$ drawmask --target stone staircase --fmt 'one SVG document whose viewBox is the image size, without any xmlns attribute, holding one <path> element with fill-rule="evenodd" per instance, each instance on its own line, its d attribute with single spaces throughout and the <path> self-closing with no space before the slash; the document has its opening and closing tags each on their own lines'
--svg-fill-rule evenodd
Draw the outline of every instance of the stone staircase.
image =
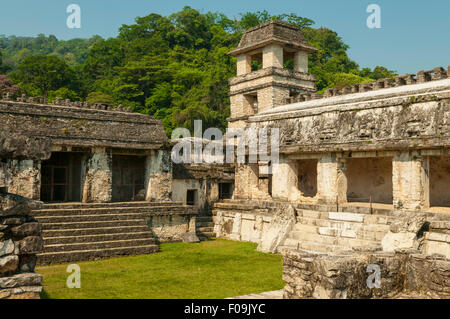
<svg viewBox="0 0 450 319">
<path fill-rule="evenodd" d="M 389 230 L 389 224 L 393 217 L 385 215 L 372 215 L 356 213 L 338 212 L 324 212 L 308 210 L 298 210 L 299 215 L 297 223 L 287 237 L 282 245 L 277 248 L 280 253 L 283 248 L 292 248 L 320 252 L 328 252 L 343 251 L 355 249 L 381 249 L 381 241 L 385 235 Z"/>
<path fill-rule="evenodd" d="M 168 202 L 153 203 L 145 202 L 131 202 L 127 203 L 94 203 L 84 204 L 80 203 L 46 204 L 42 209 L 33 211 L 33 215 L 42 224 L 42 234 L 44 241 L 44 252 L 39 254 L 37 263 L 41 265 L 100 259 L 114 257 L 154 253 L 158 251 L 158 246 L 154 238 L 141 214 L 145 212 L 157 212 L 163 210 L 180 208 L 178 203 Z"/>
<path fill-rule="evenodd" d="M 214 228 L 214 224 L 212 216 L 197 216 L 196 221 L 196 234 L 198 238 L 202 241 L 207 240 L 210 238 L 215 237 Z"/>
<path fill-rule="evenodd" d="M 425 232 L 424 235 L 425 238 L 423 248 L 424 253 L 428 254 L 432 254 L 436 253 L 445 255 L 447 259 L 450 259 L 450 215 L 448 215 L 443 218 L 441 216 L 441 220 L 433 220 L 430 224 L 429 231 Z"/>
</svg>

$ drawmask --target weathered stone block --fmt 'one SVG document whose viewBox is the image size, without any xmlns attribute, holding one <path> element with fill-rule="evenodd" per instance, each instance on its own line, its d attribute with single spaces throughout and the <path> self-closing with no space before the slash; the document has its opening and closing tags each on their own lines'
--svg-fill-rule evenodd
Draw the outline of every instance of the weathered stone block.
<svg viewBox="0 0 450 319">
<path fill-rule="evenodd" d="M 0 258 L 0 274 L 3 274 L 17 271 L 19 262 L 19 260 L 18 256 L 14 255 L 10 255 L 12 256 L 7 256 Z"/>
</svg>

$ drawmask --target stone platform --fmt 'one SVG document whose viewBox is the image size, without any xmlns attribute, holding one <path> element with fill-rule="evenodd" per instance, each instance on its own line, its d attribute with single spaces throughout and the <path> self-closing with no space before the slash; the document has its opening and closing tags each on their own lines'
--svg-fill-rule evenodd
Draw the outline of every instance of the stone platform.
<svg viewBox="0 0 450 319">
<path fill-rule="evenodd" d="M 44 240 L 44 251 L 38 255 L 38 264 L 42 265 L 47 264 L 103 259 L 113 257 L 146 254 L 158 252 L 158 242 L 165 241 L 176 241 L 176 235 L 187 231 L 190 216 L 194 213 L 191 208 L 178 203 L 170 202 L 127 202 L 125 203 L 80 203 L 46 204 L 41 209 L 33 211 L 33 215 L 42 224 L 42 233 Z M 160 231 L 161 223 L 165 223 L 164 232 Z M 164 220 L 173 220 L 172 224 Z M 179 219 L 179 224 L 173 225 Z"/>
</svg>

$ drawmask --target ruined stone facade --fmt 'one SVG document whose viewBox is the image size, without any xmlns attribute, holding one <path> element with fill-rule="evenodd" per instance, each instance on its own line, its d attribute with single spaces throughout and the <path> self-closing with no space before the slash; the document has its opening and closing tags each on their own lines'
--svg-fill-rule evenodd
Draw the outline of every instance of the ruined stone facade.
<svg viewBox="0 0 450 319">
<path fill-rule="evenodd" d="M 389 252 L 389 262 L 398 265 L 391 270 L 403 278 L 402 284 L 390 284 L 381 289 L 387 290 L 377 295 L 387 297 L 404 290 L 405 270 L 423 256 L 439 255 L 436 260 L 450 259 L 450 244 L 448 236 L 450 232 L 449 198 L 450 172 L 448 166 L 450 155 L 450 69 L 438 68 L 357 85 L 341 89 L 327 89 L 323 95 L 315 93 L 314 75 L 307 74 L 308 53 L 315 51 L 305 42 L 300 30 L 273 21 L 246 31 L 238 48 L 229 54 L 237 56 L 237 77 L 230 80 L 231 115 L 228 126 L 233 128 L 279 130 L 279 159 L 271 164 L 271 174 L 267 177 L 267 163 L 247 161 L 236 166 L 235 180 L 236 186 L 233 199 L 220 202 L 214 206 L 215 234 L 226 238 L 256 242 L 260 250 L 281 252 L 286 249 L 318 253 L 305 258 L 318 265 L 328 257 L 333 263 L 340 253 L 365 250 Z M 339 277 L 337 288 L 330 284 L 325 288 L 315 281 L 320 274 L 314 274 L 315 270 L 302 271 L 290 268 L 285 297 L 370 297 L 373 293 L 364 294 L 345 277 Z M 351 262 L 342 261 L 342 271 L 351 274 L 359 259 L 384 258 L 381 253 L 371 256 L 352 253 Z M 294 70 L 283 69 L 283 48 L 294 48 Z M 262 69 L 254 71 L 249 67 L 255 47 L 262 52 Z M 434 292 L 448 298 L 448 279 L 441 278 Z M 400 260 L 394 252 L 400 249 L 414 249 L 414 254 Z M 307 293 L 299 293 L 295 282 L 300 282 L 311 290 Z M 298 259 L 287 257 L 286 262 L 295 264 Z M 431 280 L 424 272 L 415 277 Z M 447 263 L 440 276 L 449 271 Z M 286 214 L 284 220 L 278 216 Z"/>
<path fill-rule="evenodd" d="M 21 97 L 13 102 L 7 95 L 0 103 L 0 127 L 5 134 L 18 132 L 41 139 L 50 148 L 47 157 L 9 157 L 1 172 L 9 179 L 8 190 L 31 199 L 41 200 L 46 203 L 40 208 L 34 210 L 32 214 L 43 227 L 44 247 L 37 259 L 38 264 L 67 262 L 158 252 L 158 242 L 182 241 L 185 233 L 195 233 L 196 208 L 172 201 L 172 166 L 169 143 L 160 121 L 148 116 L 131 112 L 127 109 L 98 104 L 91 106 L 85 103 L 56 100 L 52 105 L 40 98 Z"/>
<path fill-rule="evenodd" d="M 40 160 L 47 158 L 50 154 L 50 144 L 45 141 L 16 134 L 6 134 L 0 132 L 0 172 L 0 217 L 0 299 L 40 299 L 42 276 L 34 272 L 37 259 L 36 255 L 43 250 L 43 243 L 40 224 L 31 214 L 32 209 L 38 208 L 42 203 L 24 198 L 24 197 L 6 192 L 10 182 L 10 177 L 7 172 L 5 160 L 10 159 L 21 160 L 25 159 Z"/>
</svg>

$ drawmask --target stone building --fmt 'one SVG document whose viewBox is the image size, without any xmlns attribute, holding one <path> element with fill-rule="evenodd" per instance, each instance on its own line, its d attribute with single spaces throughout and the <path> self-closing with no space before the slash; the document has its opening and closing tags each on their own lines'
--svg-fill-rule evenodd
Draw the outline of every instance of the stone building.
<svg viewBox="0 0 450 319">
<path fill-rule="evenodd" d="M 235 174 L 236 188 L 232 199 L 216 203 L 214 207 L 215 231 L 220 237 L 257 242 L 261 250 L 281 252 L 283 247 L 323 252 L 358 249 L 380 249 L 391 251 L 400 248 L 416 248 L 426 253 L 438 253 L 450 258 L 449 230 L 450 222 L 450 134 L 450 70 L 440 68 L 356 85 L 339 89 L 327 89 L 323 95 L 315 93 L 315 76 L 308 73 L 308 54 L 316 50 L 305 41 L 300 29 L 282 22 L 272 21 L 246 31 L 237 49 L 229 53 L 237 58 L 237 76 L 229 80 L 230 88 L 231 112 L 229 127 L 252 128 L 279 128 L 279 163 L 273 163 L 271 172 L 267 175 L 267 162 L 237 164 Z M 252 59 L 262 59 L 262 69 L 251 70 Z M 294 70 L 283 68 L 288 59 L 293 59 Z"/>
<path fill-rule="evenodd" d="M 51 105 L 45 103 L 44 99 L 20 97 L 14 102 L 6 96 L 0 103 L 0 126 L 3 133 L 15 132 L 39 138 L 51 144 L 51 156 L 47 159 L 12 159 L 7 161 L 7 170 L 10 180 L 8 191 L 29 198 L 43 201 L 45 206 L 32 212 L 43 227 L 44 251 L 38 257 L 38 263 L 64 262 L 154 252 L 158 250 L 157 242 L 179 241 L 184 233 L 196 233 L 195 217 L 198 211 L 195 207 L 172 201 L 172 164 L 170 158 L 170 146 L 160 121 L 148 116 L 130 112 L 120 106 L 112 110 L 111 106 L 98 104 L 91 106 L 84 103 L 57 100 Z"/>
</svg>

